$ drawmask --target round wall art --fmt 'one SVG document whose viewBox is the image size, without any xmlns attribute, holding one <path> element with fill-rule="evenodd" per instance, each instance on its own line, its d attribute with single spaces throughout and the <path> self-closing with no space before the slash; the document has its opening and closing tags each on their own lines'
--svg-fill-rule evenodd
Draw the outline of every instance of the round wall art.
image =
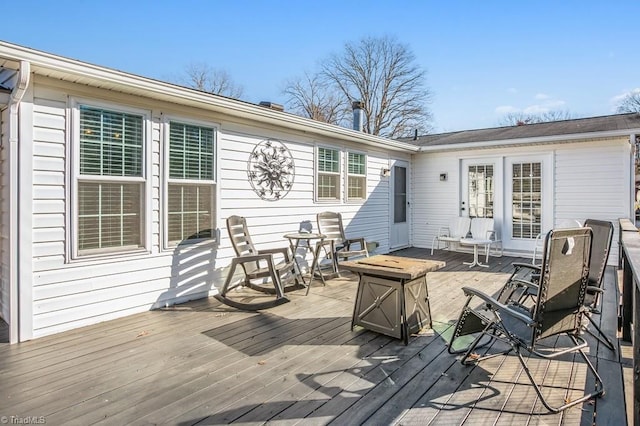
<svg viewBox="0 0 640 426">
<path fill-rule="evenodd" d="M 252 187 L 258 196 L 263 199 L 269 201 L 275 201 L 284 198 L 288 193 L 292 187 L 295 173 L 294 160 L 289 150 L 282 142 L 272 139 L 268 139 L 262 141 L 256 145 L 250 155 L 247 169 L 248 177 Z"/>
</svg>

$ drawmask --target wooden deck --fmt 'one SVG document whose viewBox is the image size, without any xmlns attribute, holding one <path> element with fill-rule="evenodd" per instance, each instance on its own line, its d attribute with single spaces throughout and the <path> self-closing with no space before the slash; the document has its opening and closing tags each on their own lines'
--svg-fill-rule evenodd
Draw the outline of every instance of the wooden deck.
<svg viewBox="0 0 640 426">
<path fill-rule="evenodd" d="M 537 424 L 600 424 L 623 425 L 627 423 L 623 376 L 629 377 L 624 348 L 614 353 L 594 341 L 590 352 L 605 382 L 606 396 L 556 415 L 548 413 L 537 399 L 515 356 L 496 357 L 473 367 L 465 367 L 446 351 L 447 337 L 464 301 L 461 286 L 474 286 L 493 294 L 505 281 L 515 257 L 490 258 L 491 268 L 469 268 L 460 262 L 471 260 L 471 254 L 438 251 L 432 258 L 425 249 L 408 249 L 393 254 L 447 261 L 447 267 L 427 275 L 435 332 L 412 337 L 407 347 L 401 341 L 358 328 L 349 330 L 356 287 L 355 277 L 347 273 L 323 286 L 316 281 L 307 297 L 302 289 L 290 292 L 291 302 L 260 313 L 241 312 L 224 306 L 212 298 L 139 314 L 15 345 L 0 343 L 0 415 L 17 424 L 20 419 L 45 420 L 48 425 L 129 424 L 305 424 L 370 425 Z M 586 368 L 577 356 L 555 361 L 530 360 L 533 372 L 544 382 L 544 390 L 559 400 L 570 399 L 583 392 Z M 606 275 L 607 299 L 604 305 L 603 325 L 613 337 L 616 325 L 615 272 L 612 268 Z"/>
</svg>

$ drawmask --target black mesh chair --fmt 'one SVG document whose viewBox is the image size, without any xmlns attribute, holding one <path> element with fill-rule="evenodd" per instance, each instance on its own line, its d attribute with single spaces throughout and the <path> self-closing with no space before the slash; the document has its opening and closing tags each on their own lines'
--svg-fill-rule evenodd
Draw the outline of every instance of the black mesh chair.
<svg viewBox="0 0 640 426">
<path fill-rule="evenodd" d="M 464 365 L 476 363 L 493 356 L 515 352 L 542 403 L 549 411 L 557 412 L 604 394 L 604 387 L 601 379 L 585 352 L 587 343 L 581 335 L 584 315 L 589 311 L 585 306 L 585 297 L 588 285 L 592 230 L 586 227 L 551 231 L 546 235 L 535 303 L 531 309 L 509 299 L 501 301 L 472 288 L 463 287 L 467 301 L 456 324 L 449 346 L 449 353 L 463 353 L 461 360 Z M 579 353 L 595 379 L 595 390 L 577 399 L 553 406 L 547 401 L 540 387 L 536 382 L 522 354 L 523 350 L 534 356 L 550 359 L 573 353 Z M 481 356 L 474 352 L 480 347 L 481 340 L 484 346 L 491 342 L 502 341 L 508 345 L 508 349 L 497 354 L 488 352 Z M 465 336 L 473 341 L 462 349 L 454 349 L 455 343 Z M 545 339 L 559 335 L 566 335 L 572 344 L 560 347 L 567 339 L 553 339 L 540 343 Z M 471 308 L 471 302 L 475 297 L 483 303 L 477 308 Z"/>
<path fill-rule="evenodd" d="M 611 339 L 605 335 L 603 331 L 594 320 L 592 316 L 601 314 L 600 308 L 603 290 L 603 283 L 605 271 L 611 248 L 614 229 L 612 222 L 587 218 L 583 226 L 590 228 L 593 233 L 590 258 L 589 281 L 585 297 L 585 305 L 588 309 L 587 319 L 596 332 L 593 332 L 587 326 L 585 330 L 591 334 L 611 350 L 615 351 L 615 346 Z M 523 263 L 514 263 L 514 272 L 506 283 L 498 297 L 501 301 L 512 300 L 524 305 L 529 298 L 535 303 L 535 299 L 538 293 L 538 282 L 540 274 L 540 266 Z"/>
</svg>

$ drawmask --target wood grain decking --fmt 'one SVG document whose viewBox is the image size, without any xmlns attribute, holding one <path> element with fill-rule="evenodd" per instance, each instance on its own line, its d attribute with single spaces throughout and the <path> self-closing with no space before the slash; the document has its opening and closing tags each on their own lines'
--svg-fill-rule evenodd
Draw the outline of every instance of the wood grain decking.
<svg viewBox="0 0 640 426">
<path fill-rule="evenodd" d="M 275 424 L 398 425 L 509 424 L 623 425 L 627 423 L 623 377 L 626 360 L 619 349 L 615 354 L 593 339 L 590 352 L 605 383 L 605 397 L 554 415 L 542 407 L 515 356 L 498 356 L 473 367 L 464 367 L 445 349 L 452 326 L 464 302 L 461 286 L 473 286 L 493 294 L 508 277 L 514 257 L 490 258 L 491 268 L 469 268 L 461 263 L 473 255 L 440 250 L 430 257 L 427 250 L 408 249 L 393 254 L 446 261 L 448 266 L 427 276 L 434 326 L 434 331 L 412 337 L 407 347 L 401 341 L 358 328 L 349 330 L 356 288 L 356 278 L 348 272 L 324 286 L 316 279 L 308 297 L 303 289 L 290 292 L 291 302 L 263 312 L 242 312 L 222 305 L 213 298 L 135 315 L 15 345 L 0 343 L 0 415 L 12 419 L 44 419 L 48 425 L 87 425 L 96 423 L 119 425 L 174 424 Z M 585 386 L 586 367 L 577 356 L 553 361 L 530 359 L 531 368 L 552 398 L 569 399 L 581 393 Z M 611 337 L 617 335 L 616 273 L 608 269 L 602 325 Z"/>
</svg>

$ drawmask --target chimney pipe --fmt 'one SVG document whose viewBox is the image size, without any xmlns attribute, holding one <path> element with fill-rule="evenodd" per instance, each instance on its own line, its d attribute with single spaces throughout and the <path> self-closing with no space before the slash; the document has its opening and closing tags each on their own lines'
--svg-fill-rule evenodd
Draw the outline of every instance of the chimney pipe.
<svg viewBox="0 0 640 426">
<path fill-rule="evenodd" d="M 364 116 L 363 103 L 360 101 L 352 101 L 353 117 L 353 129 L 361 132 L 363 131 L 364 121 Z"/>
<path fill-rule="evenodd" d="M 261 101 L 259 104 L 260 106 L 277 111 L 283 112 L 284 111 L 284 107 L 283 105 L 267 101 Z"/>
</svg>

